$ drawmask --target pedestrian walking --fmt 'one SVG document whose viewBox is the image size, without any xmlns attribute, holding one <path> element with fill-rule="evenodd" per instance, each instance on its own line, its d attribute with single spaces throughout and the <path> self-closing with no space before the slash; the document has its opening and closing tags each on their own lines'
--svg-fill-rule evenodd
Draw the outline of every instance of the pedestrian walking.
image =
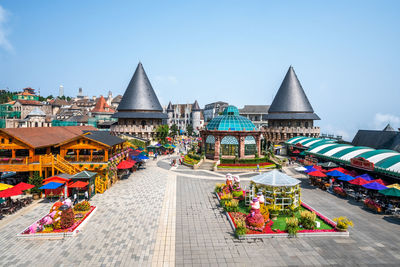
<svg viewBox="0 0 400 267">
<path fill-rule="evenodd" d="M 257 164 L 257 172 L 260 172 L 259 164 Z"/>
<path fill-rule="evenodd" d="M 84 196 L 85 196 L 85 200 L 88 200 L 88 191 L 85 191 Z"/>
</svg>

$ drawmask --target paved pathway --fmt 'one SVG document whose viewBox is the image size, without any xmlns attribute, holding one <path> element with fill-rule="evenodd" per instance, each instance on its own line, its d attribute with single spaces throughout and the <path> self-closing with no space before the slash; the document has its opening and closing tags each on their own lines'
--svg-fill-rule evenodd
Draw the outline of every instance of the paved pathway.
<svg viewBox="0 0 400 267">
<path fill-rule="evenodd" d="M 39 203 L 21 213 L 15 214 L 16 219 L 4 221 L 0 225 L 0 266 L 175 266 L 217 266 L 243 266 L 328 265 L 351 266 L 361 265 L 382 266 L 400 266 L 400 222 L 389 217 L 371 213 L 365 210 L 358 204 L 350 202 L 309 186 L 305 179 L 303 183 L 302 199 L 329 217 L 347 216 L 355 222 L 355 227 L 351 231 L 350 238 L 319 238 L 273 239 L 241 241 L 234 238 L 232 229 L 218 205 L 218 201 L 212 193 L 215 184 L 223 179 L 223 174 L 215 174 L 203 170 L 198 172 L 188 169 L 171 169 L 167 160 L 149 161 L 147 169 L 138 171 L 125 180 L 120 181 L 104 194 L 95 196 L 92 202 L 99 209 L 77 237 L 61 240 L 18 240 L 15 235 L 49 210 L 51 203 Z M 243 183 L 247 185 L 252 173 L 247 173 Z M 287 173 L 302 178 L 299 174 L 287 168 Z"/>
<path fill-rule="evenodd" d="M 149 162 L 150 166 L 131 175 L 129 179 L 120 181 L 102 195 L 96 195 L 91 202 L 99 208 L 84 228 L 82 232 L 75 237 L 62 240 L 19 240 L 15 235 L 49 210 L 51 204 L 40 204 L 22 217 L 0 228 L 0 265 L 5 266 L 61 266 L 119 266 L 150 265 L 154 252 L 162 209 L 168 179 L 165 171 L 158 169 L 153 162 Z"/>
</svg>

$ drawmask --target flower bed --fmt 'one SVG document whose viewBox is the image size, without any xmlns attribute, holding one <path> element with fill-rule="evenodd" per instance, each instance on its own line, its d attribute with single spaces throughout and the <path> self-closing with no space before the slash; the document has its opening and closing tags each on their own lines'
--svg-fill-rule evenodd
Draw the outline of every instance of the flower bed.
<svg viewBox="0 0 400 267">
<path fill-rule="evenodd" d="M 55 229 L 47 230 L 46 227 L 43 227 L 43 224 L 50 215 L 51 213 L 47 214 L 25 229 L 17 236 L 20 238 L 58 238 L 71 237 L 78 233 L 80 228 L 84 226 L 84 225 L 89 219 L 93 215 L 96 208 L 95 206 L 90 206 L 88 211 L 73 211 L 74 216 L 74 220 L 73 225 L 69 227 L 64 229 Z M 32 232 L 32 227 L 36 228 L 37 227 L 42 229 L 40 231 Z"/>
<path fill-rule="evenodd" d="M 244 169 L 255 169 L 257 168 L 257 164 L 252 164 L 236 163 L 238 164 L 230 163 L 223 163 L 219 165 L 218 164 L 218 168 L 231 169 L 237 169 L 235 168 Z M 265 163 L 260 163 L 258 164 L 260 169 L 263 168 L 274 168 L 275 166 L 276 165 L 268 162 L 263 162 Z"/>
<path fill-rule="evenodd" d="M 276 221 L 272 220 L 267 220 L 262 228 L 258 228 L 246 226 L 246 234 L 237 237 L 240 239 L 250 238 L 254 238 L 285 237 L 290 236 L 285 228 L 285 220 L 291 216 L 280 215 Z M 301 204 L 301 209 L 310 211 L 315 213 L 317 217 L 316 221 L 320 223 L 320 229 L 307 229 L 299 228 L 298 232 L 298 236 L 347 236 L 350 234 L 347 232 L 343 232 L 336 229 L 336 223 L 331 220 L 320 213 L 316 211 L 308 205 L 303 202 Z M 241 221 L 249 215 L 242 209 L 238 212 L 225 212 L 228 218 L 234 231 L 236 231 L 237 227 L 236 221 Z M 220 201 L 220 195 L 223 193 L 215 193 Z"/>
</svg>

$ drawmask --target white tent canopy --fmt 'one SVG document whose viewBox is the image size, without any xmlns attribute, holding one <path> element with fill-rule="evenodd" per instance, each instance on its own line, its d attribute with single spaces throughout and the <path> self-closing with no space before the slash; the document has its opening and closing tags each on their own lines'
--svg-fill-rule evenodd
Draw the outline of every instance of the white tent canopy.
<svg viewBox="0 0 400 267">
<path fill-rule="evenodd" d="M 257 184 L 259 184 L 277 187 L 280 186 L 294 186 L 300 183 L 300 180 L 291 177 L 277 170 L 271 170 L 273 171 L 263 173 L 252 178 L 252 181 Z"/>
</svg>

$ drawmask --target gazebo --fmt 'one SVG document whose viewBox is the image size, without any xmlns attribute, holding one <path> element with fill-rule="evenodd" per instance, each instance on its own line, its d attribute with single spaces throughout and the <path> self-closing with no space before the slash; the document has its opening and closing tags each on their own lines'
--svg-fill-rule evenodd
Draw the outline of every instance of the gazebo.
<svg viewBox="0 0 400 267">
<path fill-rule="evenodd" d="M 294 209 L 300 207 L 300 180 L 291 177 L 277 170 L 272 170 L 272 171 L 263 173 L 252 178 L 251 183 L 251 196 L 253 196 L 258 192 L 262 192 L 265 198 L 266 205 L 276 205 L 281 210 L 292 208 Z"/>
<path fill-rule="evenodd" d="M 239 110 L 234 106 L 227 106 L 221 115 L 213 119 L 207 124 L 206 129 L 200 132 L 202 140 L 202 150 L 204 151 L 207 158 L 217 160 L 220 158 L 254 158 L 256 153 L 260 156 L 261 133 L 251 121 L 247 118 L 239 115 Z"/>
</svg>

